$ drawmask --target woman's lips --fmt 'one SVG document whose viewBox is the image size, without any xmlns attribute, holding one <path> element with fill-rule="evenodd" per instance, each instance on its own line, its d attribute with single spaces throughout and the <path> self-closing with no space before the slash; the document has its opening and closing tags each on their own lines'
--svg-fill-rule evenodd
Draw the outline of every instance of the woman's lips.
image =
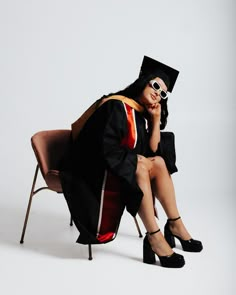
<svg viewBox="0 0 236 295">
<path fill-rule="evenodd" d="M 155 95 L 151 94 L 151 98 L 154 100 L 157 100 L 157 97 Z"/>
</svg>

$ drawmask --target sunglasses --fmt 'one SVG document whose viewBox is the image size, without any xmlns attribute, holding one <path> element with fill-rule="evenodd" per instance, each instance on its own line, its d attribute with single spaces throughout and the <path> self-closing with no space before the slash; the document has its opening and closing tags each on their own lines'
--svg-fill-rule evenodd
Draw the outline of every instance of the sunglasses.
<svg viewBox="0 0 236 295">
<path fill-rule="evenodd" d="M 159 92 L 160 97 L 165 100 L 166 99 L 168 98 L 167 92 L 163 90 L 156 80 L 151 80 L 149 83 L 152 88 L 156 91 Z"/>
</svg>

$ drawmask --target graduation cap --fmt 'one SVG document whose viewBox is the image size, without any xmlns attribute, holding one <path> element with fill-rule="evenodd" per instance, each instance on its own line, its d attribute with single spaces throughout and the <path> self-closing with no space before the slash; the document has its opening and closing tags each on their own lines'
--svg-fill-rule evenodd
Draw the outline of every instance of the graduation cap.
<svg viewBox="0 0 236 295">
<path fill-rule="evenodd" d="M 147 56 L 144 56 L 140 71 L 139 77 L 142 75 L 149 75 L 147 74 L 157 73 L 157 77 L 158 76 L 164 81 L 168 88 L 168 92 L 172 92 L 173 89 L 179 73 L 180 72 L 162 63 Z"/>
</svg>

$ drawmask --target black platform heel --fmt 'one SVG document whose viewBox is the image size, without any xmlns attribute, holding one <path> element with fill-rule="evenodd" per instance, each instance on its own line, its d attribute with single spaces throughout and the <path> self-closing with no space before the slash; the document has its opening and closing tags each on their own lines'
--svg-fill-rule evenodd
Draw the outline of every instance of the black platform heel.
<svg viewBox="0 0 236 295">
<path fill-rule="evenodd" d="M 146 233 L 143 244 L 143 262 L 149 264 L 154 264 L 156 261 L 155 254 L 159 257 L 160 263 L 162 267 L 173 268 L 178 268 L 183 267 L 185 263 L 184 258 L 183 256 L 174 252 L 174 253 L 168 256 L 160 256 L 155 253 L 152 249 L 148 238 L 148 235 L 152 235 L 159 232 L 160 230 L 161 229 L 158 230 L 150 233 Z"/>
<path fill-rule="evenodd" d="M 172 249 L 173 248 L 176 246 L 175 242 L 175 238 L 177 238 L 180 242 L 183 250 L 189 252 L 200 252 L 203 248 L 201 241 L 196 240 L 194 239 L 184 240 L 177 236 L 172 233 L 170 229 L 170 221 L 175 221 L 181 218 L 180 215 L 179 217 L 172 219 L 168 219 L 166 224 L 164 228 L 164 235 L 166 240 Z"/>
</svg>

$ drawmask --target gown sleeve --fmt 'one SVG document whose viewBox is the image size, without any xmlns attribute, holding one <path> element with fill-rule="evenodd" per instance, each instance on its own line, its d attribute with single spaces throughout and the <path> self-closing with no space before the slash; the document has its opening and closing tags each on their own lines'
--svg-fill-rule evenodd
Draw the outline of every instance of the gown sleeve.
<svg viewBox="0 0 236 295">
<path fill-rule="evenodd" d="M 103 149 L 104 157 L 109 169 L 119 177 L 129 177 L 131 170 L 130 172 L 131 165 L 136 171 L 137 163 L 137 155 L 130 149 L 122 144 L 122 139 L 126 136 L 127 132 L 127 120 L 125 110 L 122 102 L 115 102 L 110 108 L 110 114 L 104 129 L 103 140 Z"/>
<path fill-rule="evenodd" d="M 134 217 L 139 209 L 140 204 L 143 194 L 136 181 L 137 155 L 133 150 L 123 145 L 122 141 L 127 134 L 128 130 L 127 125 L 127 119 L 126 114 L 123 103 L 119 101 L 107 102 L 109 115 L 104 129 L 103 140 L 103 150 L 104 158 L 108 168 L 112 173 L 120 178 L 124 192 L 125 190 L 125 201 L 127 209 Z"/>
</svg>

